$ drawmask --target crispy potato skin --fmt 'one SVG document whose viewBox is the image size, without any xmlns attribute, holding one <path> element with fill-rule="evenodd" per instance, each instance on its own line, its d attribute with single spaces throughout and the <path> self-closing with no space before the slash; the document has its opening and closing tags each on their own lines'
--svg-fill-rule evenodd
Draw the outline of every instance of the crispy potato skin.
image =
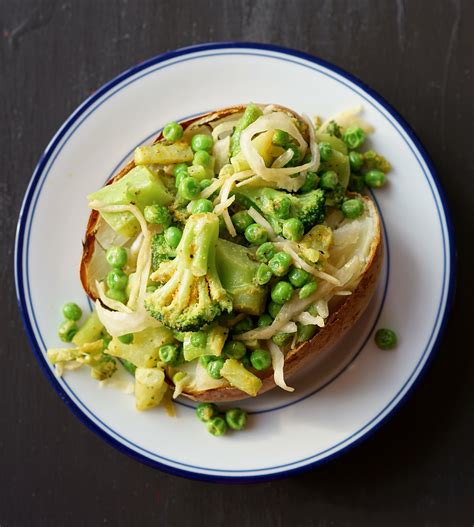
<svg viewBox="0 0 474 527">
<path fill-rule="evenodd" d="M 360 281 L 353 294 L 347 297 L 329 317 L 325 326 L 310 340 L 286 354 L 284 371 L 286 380 L 315 357 L 335 344 L 355 323 L 360 317 L 366 308 L 375 291 L 383 260 L 383 249 L 381 235 L 380 219 L 375 207 L 371 205 L 375 211 L 376 231 L 371 247 L 369 256 Z M 88 266 L 94 253 L 95 239 L 100 218 L 98 211 L 92 211 L 90 215 L 83 244 L 83 252 L 80 267 L 80 276 L 83 287 L 92 300 L 96 300 L 97 296 L 95 289 L 94 279 L 88 275 Z M 241 400 L 249 397 L 249 395 L 233 387 L 223 387 L 202 392 L 188 393 L 183 392 L 183 395 L 196 401 L 207 402 L 224 402 Z M 185 130 L 192 124 L 197 125 L 205 124 L 224 117 L 244 110 L 245 105 L 239 105 L 205 114 L 181 123 Z M 270 367 L 266 372 L 257 372 L 263 383 L 259 395 L 275 387 L 273 376 L 273 371 Z M 106 183 L 110 184 L 125 176 L 135 165 L 133 159 L 119 172 Z M 274 106 L 301 119 L 299 115 L 283 106 Z M 153 143 L 163 140 L 161 132 Z M 371 202 L 370 198 L 364 197 L 365 202 Z"/>
</svg>

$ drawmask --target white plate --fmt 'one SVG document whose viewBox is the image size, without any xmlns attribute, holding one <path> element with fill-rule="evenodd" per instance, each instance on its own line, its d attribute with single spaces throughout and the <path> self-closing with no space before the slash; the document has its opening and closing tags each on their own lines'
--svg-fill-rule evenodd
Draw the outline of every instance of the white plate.
<svg viewBox="0 0 474 527">
<path fill-rule="evenodd" d="M 351 76 L 316 58 L 301 53 L 264 45 L 227 43 L 198 46 L 159 56 L 127 71 L 97 91 L 77 109 L 56 134 L 40 160 L 26 194 L 18 227 L 16 250 L 16 281 L 18 298 L 27 332 L 39 363 L 61 398 L 88 426 L 119 449 L 165 471 L 205 479 L 256 480 L 303 470 L 344 451 L 376 428 L 401 402 L 427 364 L 442 331 L 453 290 L 453 250 L 449 222 L 441 191 L 428 158 L 408 126 L 382 99 Z M 70 372 L 58 380 L 45 359 L 46 347 L 59 345 L 56 331 L 61 318 L 60 308 L 67 300 L 89 307 L 77 274 L 82 240 L 89 212 L 84 196 L 102 186 L 130 156 L 136 146 L 150 141 L 167 121 L 181 119 L 213 109 L 250 101 L 279 103 L 303 113 L 325 115 L 362 103 L 365 118 L 376 127 L 372 145 L 393 163 L 389 185 L 374 195 L 384 219 L 386 258 L 378 290 L 365 316 L 341 343 L 303 375 L 291 382 L 297 390 L 292 394 L 276 390 L 241 405 L 252 413 L 248 430 L 218 439 L 210 435 L 196 418 L 188 401 L 177 406 L 177 419 L 169 419 L 161 409 L 140 413 L 135 411 L 133 397 L 111 388 L 99 388 L 86 371 Z M 373 329 L 384 325 L 397 329 L 400 343 L 395 351 L 382 352 L 373 345 Z"/>
</svg>

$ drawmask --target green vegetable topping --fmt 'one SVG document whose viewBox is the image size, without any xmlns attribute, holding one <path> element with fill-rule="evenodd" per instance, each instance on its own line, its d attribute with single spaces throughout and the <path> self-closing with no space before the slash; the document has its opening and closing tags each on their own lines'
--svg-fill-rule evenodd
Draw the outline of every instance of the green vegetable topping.
<svg viewBox="0 0 474 527">
<path fill-rule="evenodd" d="M 163 135 L 166 140 L 171 142 L 175 142 L 182 138 L 183 134 L 183 129 L 181 125 L 175 122 L 167 123 L 163 129 Z"/>
<path fill-rule="evenodd" d="M 382 171 L 376 169 L 372 169 L 364 174 L 364 180 L 367 186 L 371 188 L 379 188 L 384 185 L 386 180 L 385 175 Z"/>
<path fill-rule="evenodd" d="M 307 193 L 317 188 L 320 179 L 318 175 L 314 172 L 307 172 L 305 182 L 301 188 L 300 187 L 300 192 L 303 193 Z"/>
<path fill-rule="evenodd" d="M 320 183 L 320 187 L 325 190 L 335 190 L 339 182 L 339 180 L 338 176 L 336 172 L 331 170 L 330 170 L 323 172 L 321 175 Z"/>
<path fill-rule="evenodd" d="M 310 274 L 307 272 L 305 270 L 293 267 L 288 274 L 288 278 L 290 282 L 295 288 L 299 288 L 304 286 L 310 278 Z"/>
<path fill-rule="evenodd" d="M 210 419 L 207 423 L 207 428 L 209 432 L 210 433 L 215 436 L 222 436 L 227 430 L 227 424 L 225 420 L 221 417 L 217 416 Z"/>
<path fill-rule="evenodd" d="M 365 184 L 363 176 L 352 174 L 351 174 L 349 182 L 348 188 L 350 191 L 360 193 L 364 190 Z"/>
<path fill-rule="evenodd" d="M 292 295 L 294 289 L 292 285 L 288 282 L 284 281 L 279 281 L 272 287 L 271 294 L 272 301 L 278 304 L 283 304 L 289 301 Z"/>
<path fill-rule="evenodd" d="M 356 126 L 349 126 L 343 134 L 342 140 L 345 142 L 349 149 L 353 150 L 358 148 L 364 143 L 365 139 L 365 133 L 360 127 Z"/>
<path fill-rule="evenodd" d="M 171 223 L 171 216 L 168 210 L 165 206 L 157 205 L 149 205 L 144 208 L 144 216 L 146 221 L 151 224 L 160 224 L 166 227 Z"/>
<path fill-rule="evenodd" d="M 182 237 L 182 232 L 180 228 L 173 226 L 169 227 L 168 227 L 164 233 L 164 236 L 166 241 L 171 248 L 176 249 Z"/>
<path fill-rule="evenodd" d="M 58 335 L 60 339 L 64 342 L 70 342 L 76 334 L 78 330 L 78 326 L 74 321 L 70 320 L 65 320 L 60 324 L 58 331 Z"/>
<path fill-rule="evenodd" d="M 397 344 L 397 335 L 393 330 L 385 328 L 380 328 L 375 334 L 375 342 L 378 347 L 383 350 L 389 350 L 394 348 Z"/>
<path fill-rule="evenodd" d="M 363 155 L 360 153 L 355 151 L 351 151 L 349 154 L 349 159 L 350 167 L 352 171 L 357 172 L 362 168 L 364 161 Z"/>
<path fill-rule="evenodd" d="M 62 311 L 65 318 L 69 320 L 76 321 L 80 320 L 82 316 L 82 311 L 80 307 L 76 304 L 74 303 L 68 303 L 63 306 L 63 307 Z"/>
<path fill-rule="evenodd" d="M 200 189 L 203 190 L 208 187 L 212 184 L 212 180 L 207 178 L 205 179 L 200 180 L 199 185 L 200 183 Z"/>
<path fill-rule="evenodd" d="M 292 159 L 284 166 L 287 167 L 296 166 L 299 162 L 301 158 L 301 153 L 299 149 L 296 145 L 292 144 L 288 144 L 286 148 L 291 150 L 293 151 L 293 155 Z"/>
<path fill-rule="evenodd" d="M 334 121 L 330 121 L 327 126 L 325 132 L 330 135 L 332 135 L 336 137 L 341 138 L 341 127 Z"/>
<path fill-rule="evenodd" d="M 206 423 L 219 414 L 219 411 L 216 405 L 211 403 L 200 403 L 196 408 L 196 414 L 199 420 Z"/>
<path fill-rule="evenodd" d="M 293 337 L 293 334 L 280 332 L 281 333 L 278 333 L 272 337 L 272 341 L 278 346 L 282 348 L 286 347 L 291 341 Z"/>
<path fill-rule="evenodd" d="M 292 262 L 291 256 L 287 253 L 280 251 L 273 256 L 268 263 L 268 265 L 275 276 L 280 277 L 284 276 L 288 271 Z"/>
<path fill-rule="evenodd" d="M 237 430 L 241 430 L 245 428 L 247 421 L 247 413 L 243 410 L 239 408 L 234 408 L 226 411 L 225 414 L 225 419 L 230 429 Z"/>
<path fill-rule="evenodd" d="M 258 261 L 266 263 L 272 258 L 273 258 L 276 252 L 275 247 L 272 242 L 266 242 L 261 245 L 258 248 L 256 252 L 256 257 Z"/>
<path fill-rule="evenodd" d="M 282 307 L 283 306 L 275 302 L 271 301 L 268 305 L 267 308 L 270 315 L 273 319 L 277 316 Z"/>
<path fill-rule="evenodd" d="M 177 346 L 172 344 L 165 344 L 159 348 L 159 354 L 160 360 L 167 364 L 173 365 L 178 361 L 179 357 L 179 350 Z"/>
<path fill-rule="evenodd" d="M 295 218 L 290 218 L 283 223 L 282 232 L 283 235 L 286 239 L 294 241 L 300 241 L 304 234 L 304 228 L 303 223 L 299 219 Z"/>
<path fill-rule="evenodd" d="M 240 211 L 235 213 L 231 218 L 237 232 L 243 234 L 247 228 L 254 223 L 254 221 L 249 214 L 245 211 Z"/>
<path fill-rule="evenodd" d="M 213 141 L 212 136 L 204 134 L 197 134 L 193 136 L 191 142 L 191 146 L 194 152 L 202 150 L 209 152 L 213 146 Z"/>
<path fill-rule="evenodd" d="M 124 290 L 128 283 L 128 277 L 126 273 L 119 269 L 113 269 L 107 274 L 106 281 L 108 289 Z"/>
<path fill-rule="evenodd" d="M 133 341 L 134 337 L 133 333 L 128 333 L 130 334 L 125 334 L 118 337 L 118 339 L 121 343 L 126 344 L 131 344 Z"/>
<path fill-rule="evenodd" d="M 237 123 L 231 137 L 230 146 L 230 157 L 236 156 L 240 151 L 240 140 L 241 134 L 245 128 L 246 128 L 264 114 L 261 109 L 257 105 L 250 103 L 246 108 L 242 116 Z"/>
<path fill-rule="evenodd" d="M 241 359 L 245 355 L 247 350 L 243 342 L 231 340 L 226 342 L 223 349 L 223 353 L 227 356 L 231 358 L 237 359 Z"/>
<path fill-rule="evenodd" d="M 199 199 L 192 202 L 192 214 L 211 212 L 213 212 L 212 211 L 214 207 L 212 203 L 212 202 L 207 199 Z"/>
<path fill-rule="evenodd" d="M 272 316 L 267 313 L 263 313 L 265 314 L 260 315 L 257 322 L 257 327 L 266 327 L 271 325 L 273 321 L 273 320 Z"/>
<path fill-rule="evenodd" d="M 135 375 L 135 372 L 137 368 L 133 363 L 125 359 L 121 359 L 121 362 L 125 369 L 133 376 Z"/>
<path fill-rule="evenodd" d="M 187 176 L 188 170 L 188 165 L 185 163 L 179 163 L 174 166 L 173 173 L 175 176 L 176 178 L 179 173 L 184 172 Z"/>
<path fill-rule="evenodd" d="M 202 366 L 203 366 L 207 369 L 208 364 L 216 358 L 214 355 L 202 355 L 199 357 L 199 361 Z"/>
<path fill-rule="evenodd" d="M 246 317 L 238 322 L 238 323 L 234 325 L 233 330 L 235 334 L 243 333 L 247 331 L 250 331 L 253 327 L 252 319 L 250 317 Z"/>
<path fill-rule="evenodd" d="M 198 181 L 194 177 L 189 176 L 182 178 L 179 184 L 178 189 L 178 194 L 185 199 L 190 200 L 196 197 L 200 192 L 200 187 Z"/>
<path fill-rule="evenodd" d="M 288 133 L 282 130 L 275 130 L 275 131 L 272 137 L 272 143 L 277 146 L 284 147 L 289 143 L 290 139 L 290 137 Z"/>
<path fill-rule="evenodd" d="M 207 343 L 207 336 L 205 332 L 203 331 L 197 331 L 199 332 L 194 332 L 190 337 L 190 342 L 193 347 L 201 348 L 205 348 Z"/>
<path fill-rule="evenodd" d="M 299 293 L 299 297 L 300 299 L 304 299 L 308 297 L 314 293 L 317 289 L 317 283 L 314 279 L 313 281 L 307 283 L 300 289 Z"/>
<path fill-rule="evenodd" d="M 122 268 L 126 265 L 128 257 L 126 249 L 122 247 L 112 247 L 107 250 L 106 255 L 106 259 L 110 266 L 116 268 Z"/>
<path fill-rule="evenodd" d="M 250 356 L 250 361 L 252 365 L 255 369 L 260 371 L 268 368 L 271 364 L 271 357 L 270 353 L 266 350 L 262 349 L 255 349 Z"/>
<path fill-rule="evenodd" d="M 321 142 L 320 141 L 319 146 L 321 161 L 327 161 L 331 158 L 332 154 L 332 148 L 330 144 L 326 142 Z"/>
<path fill-rule="evenodd" d="M 127 295 L 123 289 L 116 289 L 112 288 L 107 291 L 106 295 L 110 298 L 117 301 L 122 303 L 125 304 L 127 299 Z"/>
<path fill-rule="evenodd" d="M 301 343 L 311 339 L 313 337 L 316 332 L 317 326 L 313 325 L 304 325 L 300 323 L 297 323 L 297 343 Z"/>
<path fill-rule="evenodd" d="M 260 225 L 256 223 L 249 225 L 245 230 L 245 237 L 250 244 L 256 245 L 260 245 L 267 241 L 268 237 L 267 231 Z"/>
<path fill-rule="evenodd" d="M 207 371 L 210 376 L 215 379 L 220 379 L 221 377 L 221 370 L 225 362 L 225 359 L 221 357 L 218 358 L 209 362 L 207 366 Z"/>
<path fill-rule="evenodd" d="M 209 167 L 211 163 L 212 159 L 211 155 L 205 150 L 197 150 L 193 158 L 193 165 L 195 165 L 205 167 Z"/>
<path fill-rule="evenodd" d="M 345 201 L 344 201 L 341 207 L 341 210 L 345 217 L 351 219 L 355 219 L 361 216 L 364 210 L 363 202 L 359 199 L 350 199 Z"/>
<path fill-rule="evenodd" d="M 255 276 L 255 282 L 259 285 L 264 285 L 268 283 L 271 279 L 272 277 L 272 272 L 270 268 L 267 264 L 263 263 L 261 263 L 259 267 Z"/>
</svg>

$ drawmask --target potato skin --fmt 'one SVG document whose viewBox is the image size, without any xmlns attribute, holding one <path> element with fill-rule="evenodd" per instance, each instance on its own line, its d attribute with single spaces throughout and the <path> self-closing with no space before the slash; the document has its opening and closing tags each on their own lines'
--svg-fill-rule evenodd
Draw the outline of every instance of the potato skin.
<svg viewBox="0 0 474 527">
<path fill-rule="evenodd" d="M 330 314 L 325 326 L 310 340 L 286 354 L 284 370 L 286 380 L 317 355 L 334 345 L 355 323 L 360 317 L 366 308 L 375 291 L 383 260 L 383 248 L 382 244 L 380 220 L 376 207 L 368 197 L 361 196 L 369 207 L 376 222 L 376 231 L 371 246 L 369 256 L 360 281 L 353 293 L 344 300 L 334 312 Z M 93 301 L 98 297 L 95 287 L 95 281 L 93 277 L 89 277 L 88 268 L 94 252 L 96 234 L 100 224 L 100 214 L 96 211 L 92 211 L 90 215 L 83 244 L 83 252 L 80 267 L 80 276 L 83 288 Z M 184 396 L 199 402 L 228 402 L 249 398 L 249 395 L 233 387 L 224 387 L 205 391 L 190 393 L 183 392 Z M 229 115 L 243 111 L 246 106 L 241 105 L 219 110 L 185 121 L 180 122 L 185 130 L 192 124 L 197 125 L 205 124 Z M 255 372 L 264 381 L 258 395 L 276 387 L 273 378 L 273 371 L 270 367 L 266 372 Z M 135 165 L 133 159 L 106 183 L 110 184 L 124 177 Z M 278 108 L 301 119 L 299 115 L 285 107 L 273 105 Z M 161 132 L 153 143 L 163 140 Z"/>
</svg>

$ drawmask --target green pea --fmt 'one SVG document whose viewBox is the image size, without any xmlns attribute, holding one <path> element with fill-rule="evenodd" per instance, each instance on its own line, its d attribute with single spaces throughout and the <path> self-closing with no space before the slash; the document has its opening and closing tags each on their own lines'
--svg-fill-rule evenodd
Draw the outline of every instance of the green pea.
<svg viewBox="0 0 474 527">
<path fill-rule="evenodd" d="M 113 269 L 107 274 L 106 281 L 108 289 L 124 290 L 128 283 L 128 277 L 126 273 L 119 269 Z"/>
<path fill-rule="evenodd" d="M 193 164 L 192 177 L 194 177 L 198 182 L 198 183 L 203 179 L 207 178 L 208 176 L 208 169 L 201 165 L 195 164 Z"/>
<path fill-rule="evenodd" d="M 320 142 L 319 144 L 320 156 L 322 161 L 327 161 L 331 158 L 332 154 L 332 148 L 330 144 L 326 142 Z"/>
<path fill-rule="evenodd" d="M 128 257 L 126 249 L 122 247 L 112 247 L 107 250 L 106 255 L 106 259 L 110 266 L 116 268 L 122 268 L 126 265 Z"/>
<path fill-rule="evenodd" d="M 271 279 L 272 277 L 272 272 L 270 268 L 267 264 L 263 263 L 261 263 L 257 270 L 255 277 L 255 282 L 259 285 L 264 285 L 268 283 Z"/>
<path fill-rule="evenodd" d="M 199 361 L 202 366 L 203 366 L 207 369 L 208 364 L 212 361 L 215 360 L 216 356 L 210 355 L 202 355 L 199 357 Z"/>
<path fill-rule="evenodd" d="M 206 348 L 207 342 L 207 335 L 203 331 L 199 331 L 191 334 L 190 338 L 190 342 L 193 347 L 199 348 L 203 349 Z"/>
<path fill-rule="evenodd" d="M 245 331 L 250 331 L 253 327 L 253 323 L 250 317 L 246 317 L 233 326 L 233 333 L 237 334 L 247 332 Z"/>
<path fill-rule="evenodd" d="M 219 414 L 219 411 L 216 405 L 211 403 L 200 403 L 196 408 L 196 414 L 199 420 L 206 423 L 211 419 Z"/>
<path fill-rule="evenodd" d="M 262 349 L 257 349 L 251 352 L 250 361 L 254 369 L 259 370 L 259 371 L 267 369 L 271 364 L 271 357 L 270 353 L 266 350 Z"/>
<path fill-rule="evenodd" d="M 317 289 L 317 283 L 315 280 L 311 280 L 313 281 L 309 282 L 302 287 L 299 292 L 299 297 L 300 299 L 304 299 L 308 297 L 314 293 Z"/>
<path fill-rule="evenodd" d="M 211 419 L 207 422 L 207 426 L 208 432 L 215 436 L 221 436 L 225 434 L 227 430 L 227 423 L 222 417 L 216 416 Z"/>
<path fill-rule="evenodd" d="M 249 369 L 252 367 L 251 364 L 250 359 L 247 353 L 245 356 L 240 359 L 241 364 L 247 369 Z"/>
<path fill-rule="evenodd" d="M 281 219 L 286 219 L 290 217 L 291 207 L 291 202 L 290 198 L 285 196 L 284 198 L 273 200 L 273 207 L 275 215 L 276 216 Z"/>
<path fill-rule="evenodd" d="M 69 320 L 76 321 L 80 320 L 82 316 L 82 311 L 80 307 L 76 304 L 74 303 L 68 303 L 63 306 L 63 307 L 62 311 L 65 318 Z"/>
<path fill-rule="evenodd" d="M 231 358 L 237 359 L 241 359 L 245 355 L 247 350 L 243 342 L 231 340 L 226 342 L 223 348 L 223 353 L 227 356 Z"/>
<path fill-rule="evenodd" d="M 362 215 L 364 208 L 363 202 L 359 199 L 350 199 L 342 202 L 341 210 L 345 217 L 351 219 L 355 219 Z"/>
<path fill-rule="evenodd" d="M 304 228 L 303 224 L 299 219 L 295 218 L 290 218 L 283 223 L 282 232 L 283 235 L 286 239 L 294 241 L 300 241 L 304 234 Z"/>
<path fill-rule="evenodd" d="M 134 338 L 133 332 L 128 334 L 125 334 L 118 337 L 118 340 L 122 343 L 127 345 L 132 343 Z"/>
<path fill-rule="evenodd" d="M 321 175 L 320 184 L 320 188 L 324 189 L 325 190 L 334 190 L 337 186 L 339 181 L 338 176 L 336 172 L 331 170 L 330 170 L 323 172 Z"/>
<path fill-rule="evenodd" d="M 266 263 L 275 255 L 276 251 L 274 244 L 270 242 L 266 242 L 259 246 L 256 252 L 256 259 L 261 262 Z"/>
<path fill-rule="evenodd" d="M 245 237 L 249 243 L 256 245 L 260 245 L 266 242 L 268 238 L 268 234 L 266 230 L 260 225 L 256 223 L 249 225 L 245 230 Z"/>
<path fill-rule="evenodd" d="M 215 208 L 214 207 L 211 201 L 207 199 L 199 199 L 192 202 L 192 214 L 213 212 L 211 211 Z"/>
<path fill-rule="evenodd" d="M 191 143 L 192 151 L 196 152 L 200 150 L 209 151 L 213 148 L 213 140 L 210 135 L 202 134 L 197 134 L 192 137 Z"/>
<path fill-rule="evenodd" d="M 257 322 L 257 327 L 266 327 L 271 325 L 273 321 L 272 316 L 267 313 L 263 313 L 265 314 L 260 315 Z"/>
<path fill-rule="evenodd" d="M 219 379 L 222 377 L 221 376 L 220 372 L 225 362 L 225 359 L 221 357 L 218 358 L 208 363 L 207 367 L 207 371 L 210 376 L 215 379 Z"/>
<path fill-rule="evenodd" d="M 288 274 L 288 278 L 290 282 L 295 288 L 299 288 L 305 285 L 310 278 L 310 274 L 304 270 L 299 268 L 293 267 Z"/>
<path fill-rule="evenodd" d="M 292 295 L 294 289 L 292 285 L 288 282 L 284 281 L 279 281 L 272 287 L 271 294 L 272 301 L 278 304 L 283 304 L 289 301 Z"/>
<path fill-rule="evenodd" d="M 397 335 L 392 329 L 382 328 L 376 331 L 375 338 L 375 342 L 378 347 L 383 350 L 389 350 L 394 348 L 397 344 Z"/>
<path fill-rule="evenodd" d="M 243 234 L 247 228 L 254 223 L 254 221 L 249 214 L 245 211 L 240 211 L 235 213 L 231 218 L 235 228 L 238 233 Z"/>
<path fill-rule="evenodd" d="M 125 369 L 133 376 L 135 375 L 135 372 L 137 367 L 131 362 L 125 359 L 120 359 L 121 362 Z"/>
<path fill-rule="evenodd" d="M 188 165 L 185 163 L 179 163 L 174 166 L 173 171 L 174 176 L 177 177 L 177 175 L 181 172 L 183 172 L 187 174 L 188 169 Z"/>
<path fill-rule="evenodd" d="M 290 139 L 290 137 L 288 133 L 282 130 L 275 130 L 275 131 L 272 137 L 272 143 L 277 146 L 284 147 L 289 143 Z"/>
<path fill-rule="evenodd" d="M 239 431 L 245 428 L 247 421 L 247 413 L 243 410 L 239 408 L 235 408 L 229 409 L 225 412 L 225 419 L 227 424 L 229 428 Z"/>
<path fill-rule="evenodd" d="M 278 333 L 272 337 L 272 341 L 278 346 L 282 348 L 283 348 L 290 344 L 291 341 L 293 337 L 293 334 L 289 333 L 285 333 L 279 332 L 281 333 Z"/>
<path fill-rule="evenodd" d="M 182 235 L 182 230 L 179 228 L 175 226 L 170 226 L 172 227 L 169 227 L 165 230 L 164 235 L 165 239 L 169 246 L 173 248 L 177 248 L 180 242 Z"/>
<path fill-rule="evenodd" d="M 175 122 L 167 123 L 163 129 L 163 135 L 166 140 L 171 142 L 175 142 L 182 138 L 183 134 L 183 129 L 181 125 Z"/>
<path fill-rule="evenodd" d="M 150 285 L 146 287 L 146 293 L 152 293 L 156 291 L 157 287 L 158 286 Z"/>
<path fill-rule="evenodd" d="M 211 163 L 212 159 L 212 156 L 205 150 L 198 150 L 194 155 L 193 159 L 192 164 L 196 166 L 209 167 Z"/>
<path fill-rule="evenodd" d="M 364 160 L 363 155 L 360 153 L 355 151 L 351 151 L 350 153 L 349 151 L 349 159 L 350 167 L 352 171 L 357 172 L 362 168 Z"/>
<path fill-rule="evenodd" d="M 200 180 L 199 185 L 200 185 L 200 189 L 203 190 L 208 187 L 212 184 L 212 180 L 207 178 L 205 179 Z"/>
<path fill-rule="evenodd" d="M 364 176 L 364 180 L 367 186 L 371 188 L 379 188 L 384 185 L 386 180 L 384 172 L 374 169 L 366 172 Z"/>
<path fill-rule="evenodd" d="M 72 338 L 74 337 L 78 330 L 78 326 L 74 321 L 70 320 L 64 320 L 60 325 L 58 331 L 58 335 L 60 339 L 64 342 L 71 342 Z"/>
<path fill-rule="evenodd" d="M 365 185 L 364 179 L 363 177 L 359 175 L 351 174 L 349 182 L 348 189 L 353 192 L 361 193 L 364 189 Z"/>
<path fill-rule="evenodd" d="M 127 300 L 126 292 L 122 289 L 117 289 L 111 288 L 113 289 L 108 289 L 106 295 L 110 298 L 117 301 L 122 303 L 125 304 Z"/>
<path fill-rule="evenodd" d="M 183 171 L 178 172 L 175 177 L 175 185 L 178 190 L 179 188 L 179 186 L 184 178 L 189 177 L 189 174 L 186 169 L 186 171 L 182 170 Z"/>
<path fill-rule="evenodd" d="M 284 252 L 280 251 L 275 254 L 270 260 L 268 264 L 272 272 L 275 276 L 280 277 L 284 276 L 288 271 L 292 262 L 292 259 L 290 255 Z"/>
<path fill-rule="evenodd" d="M 297 342 L 299 343 L 304 342 L 309 340 L 313 337 L 316 332 L 317 328 L 317 326 L 313 325 L 304 325 L 300 323 L 297 323 Z"/>
<path fill-rule="evenodd" d="M 319 176 L 314 172 L 307 172 L 306 175 L 305 183 L 303 185 L 300 189 L 300 193 L 305 193 L 309 192 L 317 187 L 319 183 Z"/>
<path fill-rule="evenodd" d="M 191 200 L 197 196 L 200 192 L 200 187 L 198 182 L 195 178 L 191 176 L 187 176 L 182 179 L 181 180 L 178 187 L 178 194 L 185 199 Z"/>
<path fill-rule="evenodd" d="M 271 317 L 274 319 L 276 318 L 278 314 L 282 307 L 280 304 L 270 301 L 267 307 L 267 309 Z"/>
<path fill-rule="evenodd" d="M 176 363 L 179 356 L 179 351 L 178 347 L 173 344 L 167 344 L 159 347 L 159 354 L 160 360 L 167 364 L 171 365 Z"/>
<path fill-rule="evenodd" d="M 364 143 L 365 139 L 365 133 L 360 127 L 356 126 L 349 126 L 343 134 L 342 138 L 344 142 L 345 142 L 349 149 L 353 150 L 358 148 Z"/>
<path fill-rule="evenodd" d="M 146 221 L 151 224 L 160 224 L 165 226 L 165 227 L 169 225 L 171 221 L 171 217 L 169 212 L 167 208 L 163 206 L 159 205 L 149 205 L 144 208 L 144 216 Z"/>
</svg>

